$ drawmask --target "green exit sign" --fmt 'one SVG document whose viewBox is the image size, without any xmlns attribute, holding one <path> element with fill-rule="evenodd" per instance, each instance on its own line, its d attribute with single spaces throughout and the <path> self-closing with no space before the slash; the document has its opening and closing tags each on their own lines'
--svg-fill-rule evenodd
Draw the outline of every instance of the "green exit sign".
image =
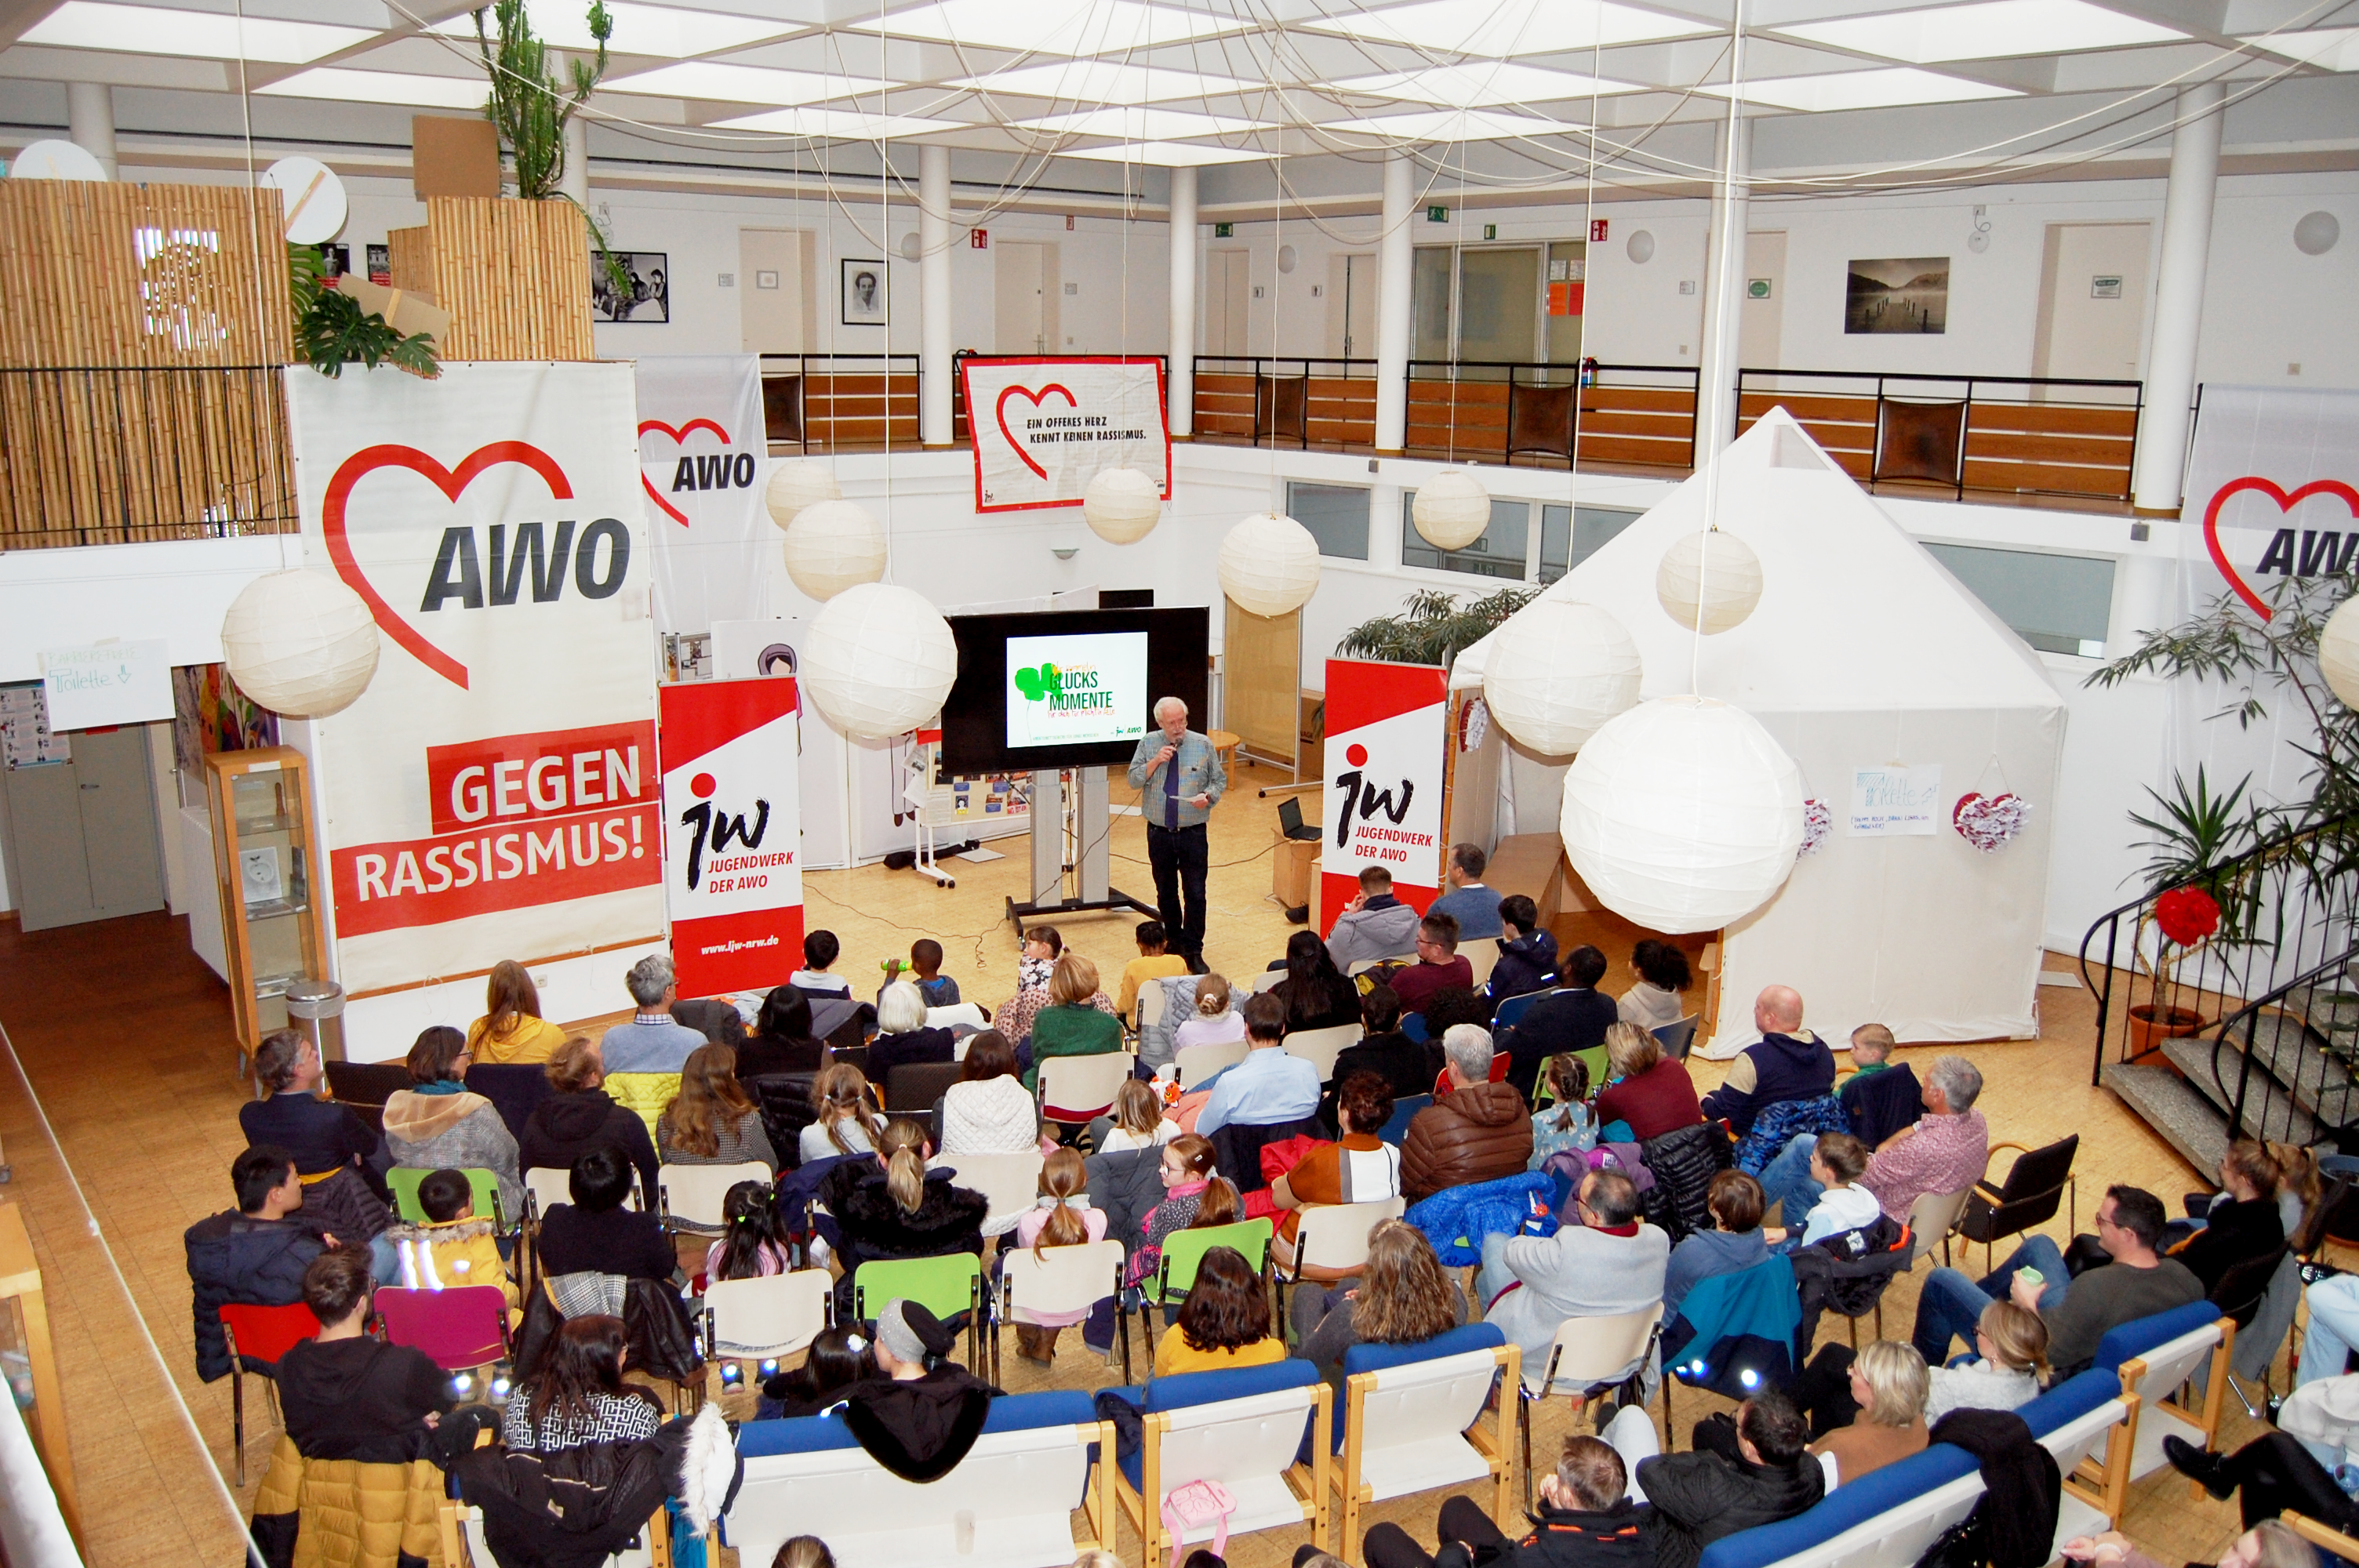
<svg viewBox="0 0 2359 1568">
<path fill-rule="evenodd" d="M 1216 222 L 1214 226 L 1214 237 L 1222 239 L 1234 237 L 1234 222 Z"/>
<path fill-rule="evenodd" d="M 1497 226 L 1494 224 L 1484 224 L 1483 237 L 1486 241 L 1495 241 L 1497 237 Z"/>
<path fill-rule="evenodd" d="M 1434 223 L 1445 223 L 1449 222 L 1450 212 L 1447 206 L 1436 204 L 1428 206 L 1427 216 L 1429 222 Z"/>
</svg>

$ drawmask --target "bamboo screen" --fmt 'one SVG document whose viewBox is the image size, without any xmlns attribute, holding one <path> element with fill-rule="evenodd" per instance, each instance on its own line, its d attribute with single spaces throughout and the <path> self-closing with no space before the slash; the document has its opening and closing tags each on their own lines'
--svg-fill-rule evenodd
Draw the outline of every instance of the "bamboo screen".
<svg viewBox="0 0 2359 1568">
<path fill-rule="evenodd" d="M 591 322 L 591 262 L 583 215 L 569 202 L 438 197 L 429 200 L 425 254 L 419 252 L 416 230 L 397 231 L 390 238 L 396 287 L 418 287 L 429 276 L 433 300 L 453 318 L 447 341 L 437 345 L 444 360 L 594 360 Z"/>
</svg>

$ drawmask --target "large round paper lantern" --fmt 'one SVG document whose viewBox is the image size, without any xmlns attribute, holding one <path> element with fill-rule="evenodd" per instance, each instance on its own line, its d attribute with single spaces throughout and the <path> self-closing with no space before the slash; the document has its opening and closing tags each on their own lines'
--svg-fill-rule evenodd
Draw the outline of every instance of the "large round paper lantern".
<svg viewBox="0 0 2359 1568">
<path fill-rule="evenodd" d="M 1545 756 L 1563 756 L 1578 751 L 1609 720 L 1631 708 L 1638 699 L 1642 672 L 1640 654 L 1626 630 L 1605 610 L 1577 600 L 1541 598 L 1508 618 L 1488 642 L 1484 665 L 1484 697 L 1492 715 L 1516 742 Z"/>
<path fill-rule="evenodd" d="M 1159 484 L 1147 473 L 1126 466 L 1100 470 L 1084 486 L 1083 518 L 1095 535 L 1111 543 L 1127 544 L 1144 537 L 1159 521 L 1162 501 Z"/>
<path fill-rule="evenodd" d="M 1412 521 L 1419 535 L 1440 551 L 1461 550 L 1483 535 L 1491 519 L 1491 502 L 1486 489 L 1473 474 L 1459 470 L 1443 470 L 1418 488 L 1412 503 Z"/>
<path fill-rule="evenodd" d="M 2332 694 L 2347 707 L 2359 710 L 2359 596 L 2346 599 L 2329 617 L 2321 633 L 2318 656 L 2321 672 Z"/>
<path fill-rule="evenodd" d="M 773 472 L 766 489 L 766 505 L 773 521 L 781 528 L 788 528 L 805 508 L 841 499 L 842 491 L 833 471 L 821 463 L 803 460 L 780 464 Z"/>
<path fill-rule="evenodd" d="M 369 608 L 361 596 L 331 571 L 297 568 L 258 577 L 236 596 L 225 615 L 222 632 L 224 662 L 236 687 L 259 706 L 284 716 L 310 719 L 329 717 L 349 707 L 368 687 L 379 660 L 379 633 Z"/>
<path fill-rule="evenodd" d="M 1229 529 L 1220 546 L 1217 575 L 1225 595 L 1247 612 L 1266 617 L 1283 616 L 1304 606 L 1317 589 L 1320 575 L 1319 544 L 1310 531 L 1293 518 L 1262 512 L 1249 515 Z"/>
<path fill-rule="evenodd" d="M 912 730 L 939 712 L 957 673 L 957 652 L 948 623 L 930 602 L 909 588 L 878 583 L 862 583 L 846 588 L 829 601 L 815 619 L 798 669 L 803 687 L 824 718 L 841 732 L 862 739 L 888 739 Z"/>
<path fill-rule="evenodd" d="M 872 514 L 853 502 L 836 500 L 821 502 L 802 509 L 788 529 L 784 546 L 785 565 L 797 588 L 814 600 L 828 600 L 855 584 L 873 583 L 882 577 L 887 561 L 884 531 Z"/>
<path fill-rule="evenodd" d="M 1744 622 L 1757 605 L 1764 583 L 1758 557 L 1746 543 L 1723 531 L 1688 535 L 1674 543 L 1664 555 L 1656 578 L 1658 599 L 1668 614 L 1683 628 L 1697 629 L 1701 600 L 1702 633 L 1710 635 L 1729 630 Z"/>
<path fill-rule="evenodd" d="M 1669 935 L 1721 929 L 1754 912 L 1777 892 L 1793 868 L 1802 836 L 1805 810 L 1799 768 L 1757 720 L 1745 711 L 1711 698 L 1679 697 L 1646 702 L 1610 721 L 1581 750 L 1564 778 L 1560 833 L 1571 861 L 1592 892 L 1612 911 L 1642 926 Z"/>
</svg>

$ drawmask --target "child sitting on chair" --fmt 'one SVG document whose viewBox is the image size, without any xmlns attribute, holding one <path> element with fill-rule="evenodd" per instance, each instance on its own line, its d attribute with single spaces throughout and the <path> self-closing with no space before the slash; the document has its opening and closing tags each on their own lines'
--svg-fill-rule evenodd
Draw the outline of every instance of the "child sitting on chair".
<svg viewBox="0 0 2359 1568">
<path fill-rule="evenodd" d="M 422 1227 L 397 1223 L 386 1233 L 399 1256 L 403 1287 L 417 1289 L 454 1289 L 468 1286 L 493 1286 L 502 1290 L 513 1324 L 521 1321 L 519 1291 L 506 1271 L 491 1219 L 475 1217 L 471 1182 L 462 1171 L 441 1168 L 424 1176 L 418 1188 L 419 1204 L 429 1218 Z"/>
</svg>

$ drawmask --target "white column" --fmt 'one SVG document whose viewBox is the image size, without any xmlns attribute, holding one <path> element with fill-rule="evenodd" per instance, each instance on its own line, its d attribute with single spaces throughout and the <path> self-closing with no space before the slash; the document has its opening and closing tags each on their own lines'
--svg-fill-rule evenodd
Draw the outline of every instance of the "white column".
<svg viewBox="0 0 2359 1568">
<path fill-rule="evenodd" d="M 1380 453 L 1397 456 L 1405 446 L 1408 397 L 1407 380 L 1413 332 L 1411 204 L 1416 166 L 1408 152 L 1397 151 L 1388 154 L 1384 167 L 1376 330 L 1375 447 Z"/>
<path fill-rule="evenodd" d="M 953 369 L 952 365 L 951 174 L 949 147 L 927 145 L 920 147 L 919 191 L 920 374 L 920 440 L 926 448 L 948 448 L 953 443 Z"/>
<path fill-rule="evenodd" d="M 589 158 L 588 122 L 578 114 L 566 122 L 564 129 L 564 165 L 560 182 L 560 191 L 586 211 L 589 206 Z"/>
<path fill-rule="evenodd" d="M 114 111 L 110 86 L 99 83 L 71 82 L 67 84 L 70 140 L 97 158 L 107 180 L 116 179 L 118 172 Z"/>
<path fill-rule="evenodd" d="M 2224 83 L 2216 81 L 2180 88 L 2175 104 L 2180 124 L 2174 135 L 2166 200 L 2153 330 L 2135 470 L 2135 509 L 2141 514 L 2178 516 L 2195 388 L 2198 347 L 2222 139 Z"/>
<path fill-rule="evenodd" d="M 1192 436 L 1193 359 L 1197 343 L 1198 261 L 1198 168 L 1185 167 L 1171 168 L 1169 204 L 1169 280 L 1170 312 L 1167 369 L 1167 416 L 1172 438 L 1185 440 Z"/>
<path fill-rule="evenodd" d="M 1749 176 L 1753 121 L 1740 118 L 1721 126 L 1720 136 L 1729 173 L 1713 187 L 1703 292 L 1703 317 L 1700 340 L 1697 457 L 1700 464 L 1727 446 L 1734 438 L 1735 387 L 1749 211 Z"/>
</svg>

